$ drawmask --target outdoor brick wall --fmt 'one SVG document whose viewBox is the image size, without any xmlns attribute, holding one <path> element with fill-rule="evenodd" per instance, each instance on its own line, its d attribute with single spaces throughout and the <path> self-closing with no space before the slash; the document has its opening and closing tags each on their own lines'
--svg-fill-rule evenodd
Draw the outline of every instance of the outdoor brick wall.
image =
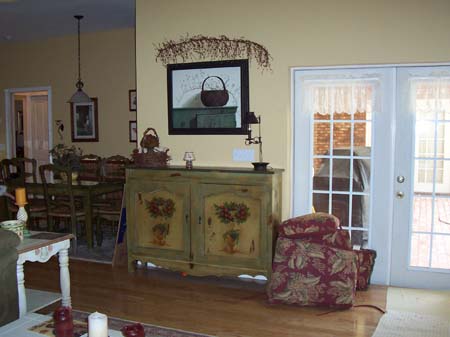
<svg viewBox="0 0 450 337">
<path fill-rule="evenodd" d="M 329 154 L 330 142 L 330 134 L 331 130 L 330 126 L 331 122 L 318 122 L 314 124 L 314 155 L 322 155 Z M 333 125 L 334 128 L 333 133 L 333 148 L 350 148 L 351 136 L 351 123 L 341 122 L 334 122 Z M 366 123 L 354 123 L 354 146 L 366 146 Z M 351 120 L 351 115 L 347 113 L 335 113 L 333 118 L 336 120 Z M 366 112 L 357 112 L 353 115 L 355 120 L 366 120 Z M 331 115 L 321 115 L 316 113 L 314 117 L 315 120 L 329 120 Z M 314 159 L 314 167 L 316 173 L 322 163 L 323 159 Z"/>
</svg>

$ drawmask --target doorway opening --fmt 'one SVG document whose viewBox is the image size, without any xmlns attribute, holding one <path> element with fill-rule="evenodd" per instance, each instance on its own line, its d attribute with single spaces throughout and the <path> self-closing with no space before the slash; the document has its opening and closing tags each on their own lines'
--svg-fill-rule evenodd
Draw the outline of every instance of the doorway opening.
<svg viewBox="0 0 450 337">
<path fill-rule="evenodd" d="M 51 87 L 34 87 L 32 88 L 18 88 L 5 90 L 6 114 L 6 154 L 7 158 L 19 157 L 32 158 L 36 159 L 38 166 L 49 163 L 50 159 L 49 151 L 52 147 L 53 143 L 51 94 Z"/>
</svg>

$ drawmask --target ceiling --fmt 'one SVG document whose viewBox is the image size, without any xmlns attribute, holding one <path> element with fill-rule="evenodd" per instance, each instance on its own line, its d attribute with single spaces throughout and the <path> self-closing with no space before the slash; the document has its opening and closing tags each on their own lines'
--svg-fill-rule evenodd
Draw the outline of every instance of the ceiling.
<svg viewBox="0 0 450 337">
<path fill-rule="evenodd" d="M 81 22 L 81 33 L 131 27 L 135 27 L 135 0 L 0 0 L 0 42 L 13 41 L 27 41 L 43 39 L 51 37 L 77 34 L 77 24 L 73 16 L 77 14 L 84 15 L 84 19 Z"/>
</svg>

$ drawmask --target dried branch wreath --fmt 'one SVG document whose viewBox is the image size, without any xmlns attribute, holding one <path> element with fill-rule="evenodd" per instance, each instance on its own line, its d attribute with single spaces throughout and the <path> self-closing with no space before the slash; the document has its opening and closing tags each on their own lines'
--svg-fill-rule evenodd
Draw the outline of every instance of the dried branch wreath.
<svg viewBox="0 0 450 337">
<path fill-rule="evenodd" d="M 233 59 L 246 57 L 250 60 L 255 59 L 259 67 L 263 70 L 270 70 L 272 57 L 266 48 L 260 44 L 252 41 L 241 38 L 229 38 L 223 35 L 216 37 L 196 35 L 191 37 L 187 36 L 182 38 L 178 41 L 170 40 L 165 41 L 155 46 L 157 51 L 156 62 L 160 61 L 165 65 L 172 63 L 177 63 L 179 57 L 183 62 L 197 58 L 203 59 L 210 58 L 215 60 L 220 59 Z"/>
</svg>

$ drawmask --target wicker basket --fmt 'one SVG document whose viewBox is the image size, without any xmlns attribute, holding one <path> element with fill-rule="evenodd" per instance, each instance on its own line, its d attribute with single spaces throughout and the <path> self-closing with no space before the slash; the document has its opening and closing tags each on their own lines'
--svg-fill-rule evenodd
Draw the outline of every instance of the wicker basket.
<svg viewBox="0 0 450 337">
<path fill-rule="evenodd" d="M 132 154 L 132 157 L 136 166 L 147 167 L 167 167 L 171 157 L 167 154 L 168 150 L 164 152 L 150 151 L 146 153 L 138 153 L 136 152 Z"/>
<path fill-rule="evenodd" d="M 215 107 L 224 106 L 228 102 L 229 98 L 229 94 L 226 88 L 224 81 L 218 76 L 209 76 L 205 78 L 202 84 L 202 88 L 200 97 L 203 104 L 208 107 Z M 208 79 L 213 77 L 218 78 L 222 84 L 223 89 L 217 90 L 205 90 L 205 83 Z"/>
</svg>

